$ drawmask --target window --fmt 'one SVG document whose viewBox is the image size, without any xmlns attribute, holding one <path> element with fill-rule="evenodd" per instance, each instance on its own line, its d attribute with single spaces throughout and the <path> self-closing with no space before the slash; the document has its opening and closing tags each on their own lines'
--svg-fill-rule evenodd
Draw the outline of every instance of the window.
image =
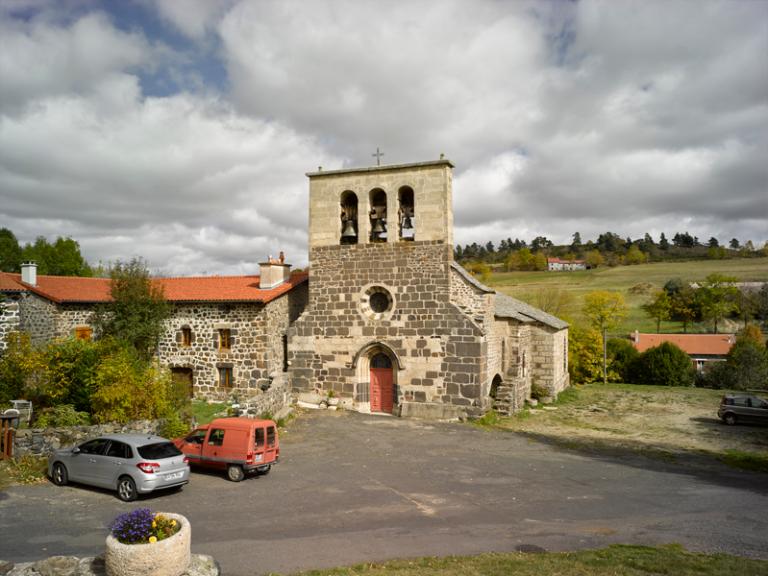
<svg viewBox="0 0 768 576">
<path fill-rule="evenodd" d="M 91 327 L 87 326 L 79 326 L 74 329 L 74 335 L 76 339 L 89 341 L 92 339 L 92 335 L 93 331 Z"/>
<path fill-rule="evenodd" d="M 350 191 L 345 191 L 341 197 L 341 234 L 340 238 L 341 244 L 356 244 L 358 241 L 358 223 L 357 219 L 358 205 L 357 195 Z"/>
<path fill-rule="evenodd" d="M 231 387 L 233 384 L 233 367 L 218 367 L 219 378 L 219 382 L 220 386 L 227 387 Z"/>
<path fill-rule="evenodd" d="M 267 447 L 270 448 L 274 448 L 275 446 L 275 429 L 272 425 L 267 428 Z"/>
<path fill-rule="evenodd" d="M 415 225 L 414 220 L 415 216 L 414 203 L 414 192 L 412 188 L 405 186 L 399 189 L 399 211 L 398 215 L 399 239 L 405 241 L 411 241 L 415 240 Z"/>
<path fill-rule="evenodd" d="M 155 442 L 157 443 L 148 444 L 137 448 L 139 454 L 141 458 L 154 460 L 173 457 L 181 455 L 183 453 L 171 442 Z"/>
<path fill-rule="evenodd" d="M 221 329 L 217 332 L 219 332 L 219 349 L 227 351 L 231 349 L 231 333 L 230 329 Z"/>
<path fill-rule="evenodd" d="M 282 334 L 282 342 L 283 364 L 283 372 L 287 372 L 289 367 L 289 363 L 288 356 L 289 358 L 288 347 L 288 338 L 287 334 Z"/>
<path fill-rule="evenodd" d="M 370 214 L 370 242 L 387 242 L 387 197 L 385 192 L 380 189 L 375 189 L 370 192 L 370 203 L 371 207 Z"/>
<path fill-rule="evenodd" d="M 255 444 L 256 448 L 264 446 L 265 440 L 265 432 L 264 428 L 255 428 Z"/>
<path fill-rule="evenodd" d="M 388 315 L 393 311 L 394 305 L 394 300 L 391 292 L 382 286 L 371 286 L 361 295 L 360 306 L 363 313 L 368 317 L 375 320 L 379 320 Z"/>
<path fill-rule="evenodd" d="M 192 331 L 190 327 L 183 327 L 181 330 L 181 345 L 184 347 L 190 347 L 192 344 Z"/>
<path fill-rule="evenodd" d="M 104 451 L 109 440 L 104 438 L 100 438 L 98 439 L 92 440 L 80 445 L 79 449 L 81 453 L 88 454 L 101 455 Z"/>
<path fill-rule="evenodd" d="M 225 429 L 212 429 L 208 441 L 208 445 L 218 446 L 222 446 L 225 434 Z"/>
<path fill-rule="evenodd" d="M 186 443 L 197 444 L 202 444 L 204 440 L 206 434 L 206 430 L 196 430 L 191 434 L 184 439 Z"/>
<path fill-rule="evenodd" d="M 117 441 L 113 440 L 110 444 L 106 454 L 108 456 L 124 459 L 128 459 L 132 458 L 132 452 L 130 446 L 124 443 Z"/>
</svg>

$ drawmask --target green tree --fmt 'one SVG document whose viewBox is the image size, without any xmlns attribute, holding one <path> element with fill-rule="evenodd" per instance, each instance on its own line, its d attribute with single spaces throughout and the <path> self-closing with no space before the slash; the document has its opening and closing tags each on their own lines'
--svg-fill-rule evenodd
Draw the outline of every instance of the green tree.
<svg viewBox="0 0 768 576">
<path fill-rule="evenodd" d="M 709 274 L 696 292 L 701 305 L 701 310 L 705 319 L 712 319 L 714 327 L 714 332 L 718 334 L 718 322 L 725 317 L 737 309 L 736 301 L 738 296 L 738 290 L 735 286 L 736 278 L 714 273 L 716 274 Z"/>
<path fill-rule="evenodd" d="M 164 324 L 171 314 L 171 308 L 164 298 L 162 287 L 153 283 L 145 264 L 141 259 L 134 259 L 127 263 L 116 262 L 110 273 L 110 287 L 111 301 L 96 308 L 95 323 L 98 333 L 102 336 L 109 336 L 130 344 L 143 359 L 150 359 L 164 330 Z"/>
<path fill-rule="evenodd" d="M 607 330 L 615 328 L 626 315 L 627 310 L 623 295 L 617 292 L 601 291 L 594 291 L 585 295 L 584 300 L 583 312 L 592 327 L 602 333 L 603 349 L 603 381 L 607 384 Z"/>
<path fill-rule="evenodd" d="M 620 382 L 629 382 L 631 378 L 631 372 L 634 364 L 639 356 L 639 353 L 630 341 L 624 338 L 609 338 L 607 345 L 607 349 L 609 361 L 609 380 Z"/>
<path fill-rule="evenodd" d="M 0 228 L 0 271 L 5 272 L 19 272 L 22 259 L 22 251 L 17 239 L 11 230 L 4 228 Z"/>
<path fill-rule="evenodd" d="M 604 264 L 605 261 L 601 253 L 597 250 L 592 250 L 586 253 L 585 259 L 586 263 L 589 268 L 596 268 Z"/>
<path fill-rule="evenodd" d="M 633 244 L 629 249 L 625 256 L 625 260 L 626 264 L 631 265 L 642 264 L 647 261 L 647 255 L 642 252 L 638 246 Z"/>
<path fill-rule="evenodd" d="M 81 254 L 79 243 L 72 239 L 59 237 L 53 245 L 52 249 L 54 261 L 50 265 L 49 274 L 67 276 L 84 276 L 88 277 L 92 276 L 92 270 Z"/>
<path fill-rule="evenodd" d="M 526 248 L 521 248 L 521 249 L 511 253 L 510 254 L 506 261 L 506 267 L 508 271 L 521 270 L 530 270 L 534 269 L 534 257 L 530 249 Z"/>
<path fill-rule="evenodd" d="M 765 390 L 768 386 L 768 350 L 763 343 L 759 344 L 749 337 L 739 337 L 727 356 L 725 364 L 727 370 L 726 374 L 728 387 L 740 390 L 761 389 Z"/>
<path fill-rule="evenodd" d="M 601 337 L 598 331 L 573 324 L 569 330 L 569 360 L 568 365 L 571 381 L 577 383 L 588 383 L 600 381 L 602 374 L 602 350 Z"/>
<path fill-rule="evenodd" d="M 633 364 L 631 378 L 634 383 L 667 386 L 692 386 L 695 381 L 695 369 L 689 356 L 683 350 L 671 343 L 665 342 L 660 345 L 649 349 L 642 353 Z"/>
<path fill-rule="evenodd" d="M 654 294 L 653 300 L 641 306 L 649 317 L 655 319 L 657 327 L 656 331 L 660 333 L 660 326 L 661 322 L 670 318 L 672 307 L 672 302 L 666 291 L 661 290 Z"/>
</svg>

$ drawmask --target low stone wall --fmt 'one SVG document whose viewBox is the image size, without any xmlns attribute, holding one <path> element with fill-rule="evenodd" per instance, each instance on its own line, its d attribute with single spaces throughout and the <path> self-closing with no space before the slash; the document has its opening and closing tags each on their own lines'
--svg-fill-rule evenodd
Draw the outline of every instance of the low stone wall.
<svg viewBox="0 0 768 576">
<path fill-rule="evenodd" d="M 78 444 L 88 439 L 106 434 L 123 433 L 148 434 L 156 434 L 160 426 L 160 421 L 137 421 L 126 424 L 113 423 L 89 426 L 80 426 L 37 429 L 16 429 L 14 444 L 14 456 L 21 456 L 26 454 L 39 455 L 47 455 L 59 448 Z"/>
<path fill-rule="evenodd" d="M 287 415 L 291 410 L 290 406 L 292 402 L 291 391 L 286 377 L 282 374 L 276 376 L 267 390 L 249 398 L 240 400 L 239 405 L 239 411 L 242 416 L 257 417 L 267 413 L 271 414 L 276 419 L 281 418 Z"/>
<path fill-rule="evenodd" d="M 103 556 L 95 557 L 78 558 L 73 556 L 55 556 L 35 562 L 14 564 L 0 560 L 0 575 L 11 576 L 107 576 L 107 573 Z M 218 564 L 212 556 L 192 554 L 189 566 L 182 576 L 219 576 L 221 572 Z"/>
</svg>

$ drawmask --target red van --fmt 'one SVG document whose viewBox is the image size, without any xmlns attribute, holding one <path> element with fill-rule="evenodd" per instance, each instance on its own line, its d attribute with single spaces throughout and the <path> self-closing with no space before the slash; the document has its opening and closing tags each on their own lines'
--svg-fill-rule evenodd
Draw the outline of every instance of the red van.
<svg viewBox="0 0 768 576">
<path fill-rule="evenodd" d="M 190 465 L 194 465 L 227 470 L 227 477 L 232 481 L 239 482 L 245 477 L 245 473 L 253 471 L 263 474 L 269 473 L 272 465 L 278 463 L 279 453 L 279 444 L 277 426 L 273 420 L 260 420 L 238 417 L 214 419 L 210 424 L 199 427 L 185 437 L 174 440 L 174 444 L 188 457 Z"/>
</svg>

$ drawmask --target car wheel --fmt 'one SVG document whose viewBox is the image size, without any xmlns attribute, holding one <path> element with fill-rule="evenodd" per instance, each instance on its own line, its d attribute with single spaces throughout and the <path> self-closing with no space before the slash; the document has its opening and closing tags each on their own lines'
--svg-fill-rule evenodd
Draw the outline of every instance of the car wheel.
<svg viewBox="0 0 768 576">
<path fill-rule="evenodd" d="M 118 480 L 117 492 L 118 496 L 122 501 L 127 502 L 134 501 L 138 496 L 135 483 L 133 479 L 127 476 L 123 476 Z"/>
<path fill-rule="evenodd" d="M 728 425 L 734 425 L 737 423 L 737 419 L 735 414 L 731 413 L 726 413 L 723 418 L 724 422 Z"/>
<path fill-rule="evenodd" d="M 227 469 L 227 473 L 228 479 L 234 482 L 239 482 L 243 480 L 245 476 L 243 469 L 240 465 L 229 465 Z"/>
<path fill-rule="evenodd" d="M 65 486 L 68 482 L 68 473 L 66 468 L 61 462 L 56 462 L 53 467 L 52 472 L 52 482 L 58 486 Z"/>
</svg>

